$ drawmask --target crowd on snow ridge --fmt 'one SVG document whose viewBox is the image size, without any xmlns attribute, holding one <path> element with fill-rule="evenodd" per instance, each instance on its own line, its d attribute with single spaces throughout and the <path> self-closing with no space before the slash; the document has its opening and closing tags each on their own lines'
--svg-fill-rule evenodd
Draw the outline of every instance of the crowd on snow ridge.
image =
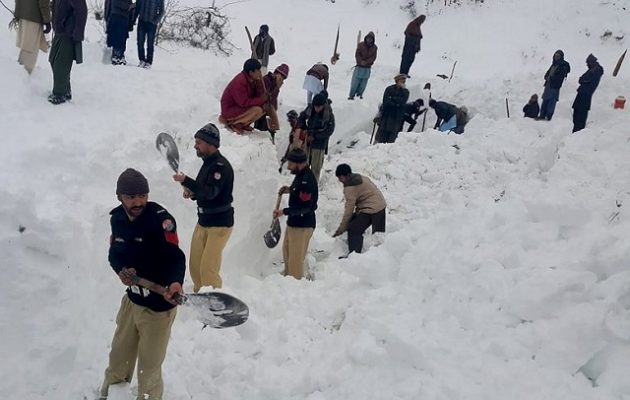
<svg viewBox="0 0 630 400">
<path fill-rule="evenodd" d="M 106 399 L 111 385 L 131 381 L 136 363 L 138 367 L 138 399 L 163 399 L 161 369 L 176 313 L 176 295 L 181 294 L 186 266 L 185 254 L 180 250 L 175 218 L 157 203 L 148 201 L 149 185 L 142 172 L 129 168 L 119 176 L 115 190 L 120 205 L 111 211 L 110 265 L 127 289 L 116 319 L 117 323 L 104 380 L 100 390 L 100 399 Z M 312 66 L 304 77 L 307 105 L 303 112 L 289 111 L 286 116 L 291 129 L 289 145 L 283 159 L 294 178 L 292 184 L 278 189 L 278 205 L 273 211 L 273 218 L 288 217 L 282 248 L 285 275 L 301 280 L 305 275 L 305 259 L 316 224 L 318 185 L 329 140 L 335 129 L 335 119 L 328 93 L 330 71 L 326 64 L 319 63 Z M 220 273 L 223 251 L 231 235 L 234 219 L 233 198 L 234 172 L 229 162 L 220 152 L 220 131 L 210 122 L 195 133 L 195 152 L 204 162 L 194 179 L 181 172 L 172 177 L 183 189 L 183 198 L 196 202 L 198 219 L 191 240 L 188 266 L 194 293 L 205 287 L 221 288 L 223 284 Z M 20 49 L 18 60 L 30 74 L 35 66 L 39 50 L 49 51 L 44 34 L 55 30 L 49 57 L 55 83 L 48 99 L 54 105 L 71 100 L 70 73 L 74 62 L 82 63 L 82 44 L 87 16 L 86 0 L 53 0 L 52 5 L 46 0 L 16 0 L 17 45 Z M 269 57 L 275 53 L 275 44 L 267 25 L 262 25 L 252 44 L 252 55 L 222 93 L 220 122 L 238 135 L 253 130 L 275 132 L 280 126 L 277 113 L 279 91 L 289 74 L 289 66 L 284 63 L 268 73 Z M 421 27 L 426 18 L 423 14 L 407 25 L 399 72 L 386 89 L 374 123 L 378 126 L 375 143 L 394 143 L 406 121 L 412 131 L 419 116 L 427 112 L 426 104 L 436 112 L 436 130 L 461 134 L 468 120 L 467 109 L 443 101 L 419 99 L 409 103 L 409 92 L 405 85 L 423 37 Z M 138 20 L 137 37 L 139 66 L 148 69 L 153 63 L 153 50 L 157 26 L 164 14 L 164 0 L 105 0 L 107 45 L 113 49 L 110 60 L 113 65 L 126 64 L 125 53 L 128 34 Z M 371 226 L 373 232 L 386 232 L 386 202 L 382 193 L 368 177 L 355 172 L 346 164 L 339 164 L 334 174 L 343 186 L 345 201 L 343 216 L 332 237 L 347 234 L 348 254 L 362 252 L 364 232 Z M 523 110 L 526 117 L 548 120 L 552 119 L 562 83 L 571 70 L 562 51 L 557 51 L 545 78 L 542 107 L 535 94 Z M 378 52 L 374 34 L 370 32 L 358 44 L 348 100 L 362 99 Z M 574 132 L 584 128 L 593 94 L 604 71 L 592 54 L 587 57 L 587 72 L 580 77 L 578 91 L 574 104 Z M 145 278 L 165 287 L 161 294 L 138 284 L 137 276 Z M 289 194 L 288 207 L 280 208 L 280 198 Z"/>
</svg>

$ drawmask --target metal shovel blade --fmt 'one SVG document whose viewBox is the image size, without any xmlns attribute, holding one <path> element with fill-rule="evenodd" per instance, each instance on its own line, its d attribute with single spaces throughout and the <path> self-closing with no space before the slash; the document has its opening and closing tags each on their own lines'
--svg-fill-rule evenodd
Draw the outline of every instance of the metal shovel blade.
<svg viewBox="0 0 630 400">
<path fill-rule="evenodd" d="M 179 170 L 179 154 L 177 146 L 172 136 L 167 133 L 163 132 L 159 133 L 156 139 L 156 147 L 159 152 L 164 156 L 165 156 L 169 164 L 173 171 L 177 173 Z"/>
<path fill-rule="evenodd" d="M 207 292 L 203 293 L 186 294 L 184 304 L 192 308 L 197 313 L 196 317 L 206 326 L 219 329 L 237 326 L 246 322 L 249 315 L 249 310 L 247 305 L 242 301 L 235 297 L 225 293 L 219 292 Z"/>
<path fill-rule="evenodd" d="M 265 243 L 268 248 L 273 248 L 279 243 L 281 236 L 281 228 L 280 224 L 279 219 L 275 218 L 270 228 L 264 235 L 264 239 Z"/>
</svg>

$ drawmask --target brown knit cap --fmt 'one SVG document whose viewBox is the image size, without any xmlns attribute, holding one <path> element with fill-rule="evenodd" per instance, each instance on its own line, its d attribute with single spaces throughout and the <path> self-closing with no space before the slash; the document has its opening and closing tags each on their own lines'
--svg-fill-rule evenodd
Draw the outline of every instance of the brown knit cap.
<svg viewBox="0 0 630 400">
<path fill-rule="evenodd" d="M 145 178 L 143 174 L 136 170 L 131 168 L 128 168 L 120 175 L 117 181 L 116 194 L 119 195 L 132 195 L 149 194 L 149 187 L 147 179 Z"/>
</svg>

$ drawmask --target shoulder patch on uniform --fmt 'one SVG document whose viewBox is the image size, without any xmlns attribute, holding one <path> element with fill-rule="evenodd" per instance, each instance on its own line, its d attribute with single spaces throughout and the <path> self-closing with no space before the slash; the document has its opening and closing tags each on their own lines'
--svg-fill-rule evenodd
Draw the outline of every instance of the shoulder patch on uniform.
<svg viewBox="0 0 630 400">
<path fill-rule="evenodd" d="M 175 229 L 175 225 L 171 219 L 166 219 L 162 222 L 162 226 L 164 230 L 170 232 L 174 230 Z"/>
<path fill-rule="evenodd" d="M 214 179 L 216 180 L 220 180 L 222 175 L 221 174 L 220 172 L 215 172 L 214 175 Z"/>
</svg>

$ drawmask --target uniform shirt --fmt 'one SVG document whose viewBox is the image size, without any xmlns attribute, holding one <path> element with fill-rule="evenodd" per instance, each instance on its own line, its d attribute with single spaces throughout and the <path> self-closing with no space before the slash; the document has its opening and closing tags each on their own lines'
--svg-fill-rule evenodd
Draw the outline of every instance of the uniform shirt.
<svg viewBox="0 0 630 400">
<path fill-rule="evenodd" d="M 317 209 L 318 193 L 318 185 L 314 175 L 310 168 L 306 167 L 296 175 L 290 187 L 289 202 L 289 207 L 283 209 L 283 213 L 288 216 L 287 225 L 291 227 L 312 228 L 316 228 L 316 221 L 315 210 Z"/>
<path fill-rule="evenodd" d="M 232 206 L 233 196 L 232 197 L 234 176 L 232 167 L 226 158 L 218 152 L 204 158 L 203 164 L 195 180 L 189 177 L 184 178 L 183 186 L 191 190 L 195 195 L 191 198 L 197 201 L 198 209 L 198 224 L 204 227 L 231 227 L 234 223 L 234 211 Z"/>
<path fill-rule="evenodd" d="M 135 268 L 138 276 L 147 279 L 163 286 L 167 286 L 174 282 L 183 283 L 185 271 L 185 254 L 179 249 L 175 219 L 162 207 L 158 203 L 148 202 L 142 214 L 131 222 L 121 204 L 111 211 L 111 235 L 109 253 L 109 263 L 117 275 L 124 268 Z M 174 307 L 160 295 L 137 286 L 132 286 L 127 289 L 127 294 L 132 302 L 159 312 L 168 310 Z"/>
</svg>

